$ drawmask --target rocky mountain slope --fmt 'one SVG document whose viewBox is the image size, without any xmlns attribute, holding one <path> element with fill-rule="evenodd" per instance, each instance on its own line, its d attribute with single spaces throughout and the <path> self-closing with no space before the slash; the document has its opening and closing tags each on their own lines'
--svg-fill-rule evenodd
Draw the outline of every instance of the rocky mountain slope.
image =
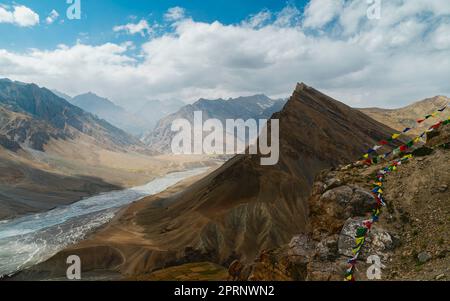
<svg viewBox="0 0 450 301">
<path fill-rule="evenodd" d="M 73 101 L 72 100 L 72 97 L 67 94 L 54 89 L 52 89 L 51 92 L 57 96 L 64 99 L 65 100 L 69 102 Z"/>
<path fill-rule="evenodd" d="M 83 268 L 87 271 L 106 270 L 117 272 L 129 276 L 143 276 L 155 270 L 185 263 L 207 261 L 226 266 L 236 259 L 249 264 L 262 250 L 274 248 L 289 242 L 294 235 L 307 231 L 308 221 L 308 199 L 315 176 L 322 170 L 357 159 L 369 145 L 391 133 L 392 129 L 304 84 L 299 84 L 281 112 L 273 115 L 280 120 L 280 161 L 275 166 L 260 166 L 260 155 L 238 155 L 220 168 L 177 193 L 168 192 L 139 201 L 129 207 L 112 223 L 82 243 L 60 253 L 48 261 L 27 272 L 32 273 L 36 271 L 41 275 L 52 275 L 62 271 L 58 268 L 66 265 L 61 261 L 68 254 L 79 254 L 84 262 Z"/>
<path fill-rule="evenodd" d="M 265 119 L 269 119 L 273 113 L 280 111 L 285 103 L 285 100 L 273 100 L 264 95 L 256 95 L 252 96 L 226 100 L 222 99 L 213 100 L 201 99 L 193 104 L 184 106 L 178 111 L 160 120 L 153 131 L 148 134 L 143 140 L 153 150 L 164 153 L 172 151 L 170 147 L 172 139 L 176 133 L 171 131 L 172 122 L 176 119 L 186 119 L 193 125 L 194 115 L 194 111 L 201 111 L 203 115 L 203 120 L 214 118 L 220 120 L 224 125 L 226 119 L 240 119 L 247 120 L 252 118 L 257 120 L 261 118 Z M 246 137 L 236 137 L 243 141 Z M 250 140 L 256 139 L 258 137 L 250 137 Z"/>
<path fill-rule="evenodd" d="M 179 170 L 206 161 L 202 158 L 186 158 L 178 160 L 161 157 L 154 157 L 147 147 L 136 138 L 105 121 L 57 96 L 49 90 L 32 84 L 28 84 L 2 79 L 0 85 L 0 219 L 7 218 L 33 212 L 46 210 L 76 201 L 83 197 L 105 191 L 144 184 L 155 177 L 167 172 Z"/>
<path fill-rule="evenodd" d="M 422 117 L 433 113 L 447 105 L 450 105 L 450 98 L 443 96 L 437 96 L 425 99 L 411 104 L 405 107 L 397 109 L 366 108 L 360 110 L 365 114 L 380 122 L 400 131 L 408 127 L 414 127 L 417 125 L 416 120 Z M 411 130 L 409 134 L 420 134 L 425 129 L 437 121 L 431 119 L 426 121 L 419 128 Z"/>
<path fill-rule="evenodd" d="M 101 143 L 112 148 L 125 149 L 131 146 L 141 146 L 139 141 L 123 131 L 69 103 L 65 100 L 57 96 L 47 89 L 38 87 L 37 85 L 14 82 L 4 78 L 0 82 L 0 105 L 4 111 L 11 111 L 14 118 L 11 120 L 7 118 L 2 119 L 0 126 L 2 134 L 19 143 L 26 144 L 34 149 L 43 150 L 44 145 L 51 139 L 72 139 L 81 133 L 94 138 Z"/>
<path fill-rule="evenodd" d="M 388 206 L 383 211 L 379 221 L 374 224 L 357 263 L 356 280 L 367 280 L 367 269 L 372 265 L 365 262 L 370 255 L 380 256 L 382 267 L 381 272 L 381 280 L 447 280 L 450 275 L 449 238 L 448 234 L 450 207 L 450 170 L 448 166 L 450 162 L 450 124 L 429 136 L 425 146 L 413 152 L 416 157 L 402 165 L 387 177 L 384 187 L 384 195 Z M 294 236 L 290 243 L 278 248 L 263 250 L 253 263 L 246 264 L 236 261 L 229 266 L 230 279 L 242 280 L 343 280 L 348 258 L 352 257 L 356 227 L 369 217 L 376 202 L 371 192 L 374 176 L 384 165 L 378 164 L 368 167 L 356 166 L 340 168 L 322 172 L 316 179 L 309 201 L 308 231 Z"/>
</svg>

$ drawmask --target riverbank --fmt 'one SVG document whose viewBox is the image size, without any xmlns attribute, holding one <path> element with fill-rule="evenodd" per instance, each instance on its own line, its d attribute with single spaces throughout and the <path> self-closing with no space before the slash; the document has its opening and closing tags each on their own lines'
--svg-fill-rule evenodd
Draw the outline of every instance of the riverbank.
<svg viewBox="0 0 450 301">
<path fill-rule="evenodd" d="M 77 244 L 102 226 L 113 220 L 120 208 L 149 195 L 157 194 L 188 178 L 205 172 L 210 168 L 200 168 L 192 170 L 170 174 L 162 178 L 157 179 L 145 185 L 121 191 L 106 193 L 78 202 L 66 207 L 56 209 L 46 213 L 30 216 L 0 224 L 0 274 L 9 274 L 32 267 L 36 264 L 49 258 L 67 247 Z M 66 268 L 65 259 L 60 268 Z"/>
<path fill-rule="evenodd" d="M 60 206 L 66 206 L 83 199 L 101 193 L 129 188 L 141 185 L 172 172 L 180 171 L 194 168 L 212 166 L 216 164 L 215 159 L 207 156 L 181 156 L 165 155 L 151 156 L 133 152 L 121 153 L 96 149 L 85 149 L 72 143 L 67 147 L 63 147 L 62 142 L 56 142 L 49 146 L 46 152 L 41 152 L 29 149 L 21 150 L 16 153 L 0 148 L 0 221 L 10 219 L 18 218 L 26 215 L 46 212 Z"/>
</svg>

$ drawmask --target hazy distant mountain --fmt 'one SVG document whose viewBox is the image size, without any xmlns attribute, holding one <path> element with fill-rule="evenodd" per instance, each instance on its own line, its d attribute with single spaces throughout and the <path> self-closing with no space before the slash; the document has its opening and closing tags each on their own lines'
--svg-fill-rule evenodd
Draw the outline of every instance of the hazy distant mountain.
<svg viewBox="0 0 450 301">
<path fill-rule="evenodd" d="M 146 134 L 148 134 L 148 132 L 153 130 L 159 120 L 177 111 L 186 104 L 182 101 L 176 100 L 166 100 L 162 101 L 158 100 L 150 100 L 136 110 L 135 109 L 134 114 L 145 120 L 147 125 L 147 129 Z"/>
<path fill-rule="evenodd" d="M 54 94 L 61 98 L 65 99 L 66 101 L 70 102 L 72 101 L 72 97 L 64 93 L 57 90 L 51 90 Z"/>
<path fill-rule="evenodd" d="M 140 145 L 140 142 L 132 136 L 104 121 L 59 97 L 47 89 L 41 88 L 34 84 L 28 84 L 2 79 L 0 82 L 0 105 L 3 109 L 3 116 L 9 115 L 9 118 L 3 118 L 0 122 L 1 134 L 21 144 L 27 144 L 28 146 L 37 150 L 44 150 L 44 145 L 51 139 L 70 139 L 76 137 L 80 132 L 94 138 L 100 143 L 107 145 L 112 148 L 116 148 L 125 149 L 131 146 Z"/>
<path fill-rule="evenodd" d="M 84 197 L 104 191 L 120 189 L 120 178 L 130 176 L 127 170 L 117 168 L 122 161 L 126 162 L 147 153 L 144 145 L 136 138 L 59 97 L 47 89 L 38 87 L 37 85 L 11 81 L 7 79 L 0 79 L 0 219 L 17 215 L 49 209 L 76 201 Z M 116 163 L 114 168 L 109 168 L 111 156 Z M 106 177 L 108 181 L 101 179 Z"/>
<path fill-rule="evenodd" d="M 274 113 L 282 109 L 286 101 L 284 100 L 274 100 L 264 95 L 253 95 L 255 96 L 241 97 L 227 100 L 221 99 L 212 100 L 204 99 L 200 99 L 193 104 L 187 105 L 183 107 L 178 111 L 160 120 L 153 131 L 148 134 L 143 140 L 147 144 L 154 150 L 161 152 L 169 152 L 172 138 L 176 133 L 171 131 L 172 122 L 176 119 L 183 118 L 193 122 L 194 114 L 195 111 L 202 111 L 203 116 L 203 120 L 213 118 L 218 119 L 223 122 L 227 119 L 242 119 L 247 120 L 251 118 L 256 119 L 268 119 Z M 257 137 L 249 137 L 252 139 Z"/>
<path fill-rule="evenodd" d="M 138 136 L 147 129 L 145 120 L 128 112 L 123 108 L 115 104 L 106 98 L 101 97 L 91 92 L 85 94 L 79 95 L 71 99 L 71 103 L 81 108 L 86 111 L 96 115 L 114 125 L 130 133 Z"/>
<path fill-rule="evenodd" d="M 450 98 L 443 96 L 437 96 L 425 99 L 411 104 L 405 107 L 396 109 L 366 108 L 359 110 L 378 121 L 383 123 L 399 131 L 401 131 L 407 127 L 413 127 L 417 125 L 416 120 L 433 113 L 447 105 L 450 105 Z M 409 133 L 415 134 L 419 134 L 423 132 L 426 127 L 438 122 L 438 119 L 432 118 L 424 122 L 418 129 L 414 129 Z M 450 107 L 442 115 L 442 119 L 449 115 Z"/>
</svg>

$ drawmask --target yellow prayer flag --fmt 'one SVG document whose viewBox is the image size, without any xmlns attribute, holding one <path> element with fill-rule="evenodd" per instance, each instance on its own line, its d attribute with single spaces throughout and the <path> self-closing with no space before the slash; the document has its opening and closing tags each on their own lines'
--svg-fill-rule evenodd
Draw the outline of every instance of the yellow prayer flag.
<svg viewBox="0 0 450 301">
<path fill-rule="evenodd" d="M 357 246 L 358 246 L 362 243 L 364 242 L 365 237 L 358 237 L 360 238 L 356 238 L 355 241 Z"/>
<path fill-rule="evenodd" d="M 400 134 L 393 134 L 392 137 L 392 139 L 396 139 L 401 136 L 400 135 Z"/>
<path fill-rule="evenodd" d="M 359 247 L 352 249 L 352 253 L 355 255 L 360 251 L 361 247 L 360 245 Z"/>
<path fill-rule="evenodd" d="M 369 156 L 369 154 L 365 154 L 364 157 L 365 158 L 367 159 Z"/>
</svg>

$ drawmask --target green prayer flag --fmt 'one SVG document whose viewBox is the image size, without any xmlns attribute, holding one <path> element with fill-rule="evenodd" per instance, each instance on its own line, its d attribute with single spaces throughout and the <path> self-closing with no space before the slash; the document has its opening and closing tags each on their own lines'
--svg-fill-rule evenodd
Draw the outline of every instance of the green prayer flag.
<svg viewBox="0 0 450 301">
<path fill-rule="evenodd" d="M 363 227 L 358 227 L 357 231 L 356 232 L 356 237 L 361 237 L 365 236 L 367 232 L 367 228 Z"/>
</svg>

